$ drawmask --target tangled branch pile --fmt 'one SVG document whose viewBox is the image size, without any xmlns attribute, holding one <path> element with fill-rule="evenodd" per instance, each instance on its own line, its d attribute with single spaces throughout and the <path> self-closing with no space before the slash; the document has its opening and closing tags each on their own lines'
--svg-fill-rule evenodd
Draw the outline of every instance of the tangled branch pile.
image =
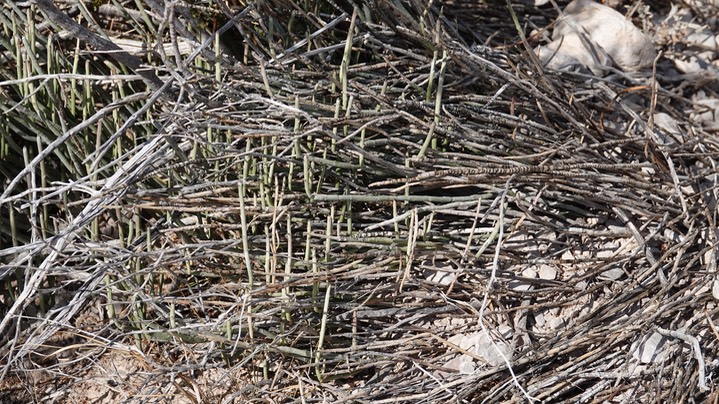
<svg viewBox="0 0 719 404">
<path fill-rule="evenodd" d="M 551 402 L 716 401 L 719 360 L 717 253 L 717 128 L 698 121 L 697 93 L 718 97 L 716 76 L 666 77 L 650 72 L 628 75 L 616 70 L 604 79 L 580 72 L 546 72 L 529 56 L 537 36 L 522 40 L 519 32 L 550 25 L 556 10 L 514 4 L 518 27 L 504 2 L 342 1 L 175 2 L 146 1 L 146 10 L 133 1 L 70 3 L 64 8 L 44 0 L 33 4 L 11 1 L 1 7 L 0 22 L 14 37 L 0 40 L 2 171 L 4 181 L 0 210 L 2 400 L 57 402 L 244 402 L 261 397 L 281 402 L 515 402 L 529 397 Z M 658 5 L 643 10 L 665 12 Z"/>
</svg>

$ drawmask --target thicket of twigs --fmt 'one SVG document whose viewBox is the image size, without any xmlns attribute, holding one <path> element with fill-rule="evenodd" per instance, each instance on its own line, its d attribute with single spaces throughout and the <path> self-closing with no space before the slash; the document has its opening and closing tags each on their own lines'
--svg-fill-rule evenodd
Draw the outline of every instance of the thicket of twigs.
<svg viewBox="0 0 719 404">
<path fill-rule="evenodd" d="M 693 86 L 649 74 L 631 76 L 616 72 L 603 79 L 580 73 L 543 72 L 526 51 L 537 40 L 519 35 L 550 24 L 557 11 L 514 4 L 515 21 L 505 1 L 240 1 L 10 1 L 0 6 L 0 97 L 0 171 L 4 180 L 0 202 L 0 249 L 2 293 L 0 400 L 24 402 L 370 402 L 519 402 L 529 397 L 551 402 L 716 401 L 719 358 L 717 256 L 717 134 L 688 120 Z M 659 111 L 678 121 L 678 134 L 669 135 L 653 121 Z M 716 94 L 718 82 L 709 80 L 701 90 Z"/>
</svg>

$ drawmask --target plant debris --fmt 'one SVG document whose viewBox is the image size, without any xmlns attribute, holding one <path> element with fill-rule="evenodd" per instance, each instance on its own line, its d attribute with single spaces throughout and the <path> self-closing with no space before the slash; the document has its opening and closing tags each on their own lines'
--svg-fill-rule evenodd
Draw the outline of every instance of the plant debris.
<svg viewBox="0 0 719 404">
<path fill-rule="evenodd" d="M 26 402 L 247 402 L 260 398 L 280 402 L 645 402 L 700 402 L 716 400 L 719 357 L 717 254 L 718 114 L 717 48 L 707 33 L 717 34 L 716 5 L 704 3 L 629 2 L 618 9 L 650 36 L 661 58 L 636 73 L 609 69 L 604 75 L 544 69 L 533 50 L 552 41 L 540 32 L 557 20 L 559 8 L 500 1 L 366 1 L 309 2 L 271 0 L 260 2 L 200 2 L 203 6 L 172 2 L 113 2 L 88 11 L 83 4 L 61 9 L 96 35 L 147 44 L 146 52 L 122 53 L 144 61 L 141 67 L 125 65 L 86 41 L 58 38 L 61 29 L 29 3 L 10 2 L 0 8 L 2 25 L 15 20 L 13 41 L 0 41 L 0 90 L 6 97 L 2 129 L 4 186 L 0 200 L 0 233 L 2 269 L 0 400 Z M 675 19 L 702 37 L 682 37 Z M 33 66 L 19 62 L 21 54 L 36 56 Z"/>
</svg>

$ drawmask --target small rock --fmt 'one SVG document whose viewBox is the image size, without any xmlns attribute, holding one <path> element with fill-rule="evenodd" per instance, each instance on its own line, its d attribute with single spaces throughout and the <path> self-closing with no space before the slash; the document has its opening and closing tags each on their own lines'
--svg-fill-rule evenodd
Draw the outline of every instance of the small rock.
<svg viewBox="0 0 719 404">
<path fill-rule="evenodd" d="M 698 91 L 692 98 L 695 112 L 694 112 L 691 117 L 706 127 L 711 128 L 715 128 L 719 127 L 719 99 L 713 98 L 706 95 L 704 91 Z"/>
<path fill-rule="evenodd" d="M 535 271 L 531 268 L 527 268 L 522 272 L 522 276 L 523 276 L 526 278 L 530 278 L 532 279 L 537 277 L 537 272 Z"/>
<path fill-rule="evenodd" d="M 536 50 L 540 58 L 548 68 L 557 69 L 567 68 L 578 63 L 590 69 L 594 74 L 599 74 L 611 59 L 617 67 L 625 71 L 637 71 L 652 66 L 656 53 L 652 39 L 635 26 L 616 10 L 590 0 L 574 0 L 563 10 L 563 16 L 558 20 L 552 36 L 553 42 Z"/>
<path fill-rule="evenodd" d="M 539 277 L 544 280 L 555 280 L 557 276 L 557 272 L 555 268 L 549 265 L 544 264 L 540 266 L 539 271 Z"/>
<path fill-rule="evenodd" d="M 620 268 L 617 267 L 603 272 L 597 277 L 601 280 L 609 280 L 613 281 L 617 280 L 623 276 L 624 275 L 624 271 Z"/>
<path fill-rule="evenodd" d="M 531 286 L 531 284 L 525 281 L 521 281 L 513 280 L 508 283 L 508 287 L 513 291 L 522 292 L 530 290 Z"/>
<path fill-rule="evenodd" d="M 635 342 L 631 348 L 633 357 L 643 363 L 656 363 L 661 362 L 667 353 L 662 351 L 662 348 L 667 341 L 665 337 L 656 332 L 654 332 L 642 338 L 644 339 L 639 343 Z"/>
<path fill-rule="evenodd" d="M 497 327 L 497 331 L 503 338 L 508 339 L 513 335 L 513 328 L 505 324 L 502 324 Z"/>
<path fill-rule="evenodd" d="M 426 279 L 431 282 L 439 284 L 445 286 L 449 285 L 456 281 L 457 277 L 457 272 L 451 272 L 447 271 L 432 269 L 428 269 L 424 271 L 425 280 Z"/>
<path fill-rule="evenodd" d="M 674 145 L 677 139 L 681 139 L 681 132 L 675 119 L 668 114 L 661 112 L 654 114 L 654 124 L 657 129 L 658 139 L 662 145 Z"/>
<path fill-rule="evenodd" d="M 473 372 L 475 367 L 474 363 L 473 358 L 468 355 L 462 355 L 455 357 L 446 363 L 445 363 L 444 367 L 455 371 L 461 374 L 468 374 Z M 443 374 L 443 376 L 447 376 L 447 374 Z"/>
<path fill-rule="evenodd" d="M 611 60 L 605 51 L 585 35 L 570 33 L 544 46 L 538 47 L 535 51 L 543 65 L 548 69 L 557 70 L 571 70 L 577 67 L 587 67 L 594 75 L 601 75 L 607 67 L 611 66 Z"/>
<path fill-rule="evenodd" d="M 502 341 L 493 341 L 493 338 L 485 331 L 475 334 L 477 339 L 476 340 L 475 353 L 487 361 L 490 365 L 495 366 L 505 363 L 505 358 L 510 359 L 511 357 L 511 351 L 509 345 Z"/>
</svg>

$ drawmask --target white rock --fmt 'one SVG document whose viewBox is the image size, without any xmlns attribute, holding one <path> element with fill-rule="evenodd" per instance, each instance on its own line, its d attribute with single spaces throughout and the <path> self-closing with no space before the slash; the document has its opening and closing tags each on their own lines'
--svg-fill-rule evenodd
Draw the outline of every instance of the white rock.
<svg viewBox="0 0 719 404">
<path fill-rule="evenodd" d="M 425 279 L 431 282 L 439 284 L 445 286 L 449 285 L 456 281 L 458 274 L 454 272 L 432 269 L 426 269 L 424 272 Z"/>
<path fill-rule="evenodd" d="M 596 257 L 600 259 L 605 259 L 613 257 L 616 254 L 617 246 L 612 243 L 608 243 L 602 247 L 604 248 L 600 250 L 596 253 Z"/>
<path fill-rule="evenodd" d="M 460 374 L 464 374 L 467 375 L 472 374 L 475 370 L 475 366 L 474 361 L 470 360 L 462 361 L 458 369 Z"/>
<path fill-rule="evenodd" d="M 563 252 L 560 258 L 562 261 L 567 262 L 572 262 L 576 260 L 576 258 L 572 253 L 570 250 L 567 250 Z"/>
<path fill-rule="evenodd" d="M 562 318 L 558 317 L 554 317 L 549 320 L 548 325 L 549 329 L 553 331 L 557 331 L 564 328 L 565 326 L 565 320 Z"/>
<path fill-rule="evenodd" d="M 479 331 L 468 334 L 458 334 L 448 338 L 448 341 L 467 351 L 474 351 L 475 355 L 481 357 L 484 361 L 492 366 L 497 366 L 505 362 L 503 356 L 510 359 L 511 350 L 508 344 L 501 340 L 496 340 L 485 331 Z M 454 357 L 454 358 L 445 364 L 445 367 L 452 369 L 464 374 L 472 373 L 476 367 L 473 358 L 465 354 Z"/>
<path fill-rule="evenodd" d="M 555 68 L 563 66 L 570 66 L 572 61 L 578 62 L 586 66 L 595 73 L 603 67 L 603 53 L 611 58 L 616 66 L 625 71 L 636 71 L 651 66 L 656 56 L 656 52 L 651 38 L 636 27 L 621 14 L 609 7 L 597 3 L 591 0 L 573 0 L 563 11 L 564 16 L 558 20 L 552 35 L 553 42 L 545 47 L 540 47 L 537 51 L 549 68 Z M 545 55 L 548 50 L 558 50 L 553 58 Z"/>
<path fill-rule="evenodd" d="M 535 51 L 541 62 L 546 68 L 554 70 L 571 70 L 578 66 L 583 66 L 587 68 L 597 75 L 602 75 L 607 66 L 611 66 L 611 60 L 605 51 L 586 35 L 581 35 L 574 33 L 570 33 L 557 40 L 555 40 L 547 45 L 538 47 Z"/>
<path fill-rule="evenodd" d="M 674 59 L 674 65 L 679 72 L 686 74 L 698 74 L 707 69 L 708 65 L 709 66 L 707 62 L 695 56 L 691 56 L 686 60 L 678 59 Z"/>
<path fill-rule="evenodd" d="M 677 140 L 681 139 L 681 131 L 675 119 L 668 114 L 661 112 L 654 114 L 654 124 L 656 129 L 660 129 L 657 132 L 659 141 L 664 145 L 671 145 L 675 144 Z"/>
<path fill-rule="evenodd" d="M 666 357 L 667 353 L 661 350 L 667 340 L 665 337 L 655 331 L 643 338 L 641 342 L 632 344 L 632 354 L 636 360 L 637 359 L 643 363 L 659 363 Z"/>
<path fill-rule="evenodd" d="M 625 272 L 620 268 L 616 267 L 611 269 L 610 269 L 601 273 L 598 277 L 601 280 L 613 280 L 611 281 L 617 280 L 623 276 Z"/>
<path fill-rule="evenodd" d="M 707 29 L 703 28 L 699 28 L 692 33 L 687 36 L 686 42 L 692 45 L 703 48 L 703 50 L 713 52 L 717 50 L 717 42 L 715 38 L 715 34 L 711 31 Z"/>
<path fill-rule="evenodd" d="M 526 269 L 522 271 L 522 276 L 526 278 L 530 278 L 532 279 L 537 277 L 537 272 L 531 268 L 526 268 Z"/>
<path fill-rule="evenodd" d="M 691 117 L 706 127 L 711 128 L 715 128 L 719 127 L 719 99 L 705 96 L 707 95 L 702 91 L 698 91 L 692 98 L 695 112 L 694 112 Z"/>
<path fill-rule="evenodd" d="M 700 7 L 715 6 L 719 6 L 719 0 L 688 0 L 687 4 L 693 7 Z"/>
<path fill-rule="evenodd" d="M 451 369 L 461 374 L 471 374 L 474 370 L 475 367 L 473 358 L 471 356 L 463 354 L 452 359 L 446 363 L 445 362 L 444 368 Z"/>
<path fill-rule="evenodd" d="M 475 334 L 476 338 L 475 354 L 486 360 L 490 365 L 495 366 L 505 363 L 505 358 L 510 359 L 511 357 L 509 345 L 502 341 L 493 341 L 493 338 L 486 332 L 480 332 Z"/>
<path fill-rule="evenodd" d="M 476 339 L 475 334 L 457 334 L 448 338 L 449 342 L 454 344 L 460 347 L 461 349 L 466 350 L 471 349 L 475 345 Z"/>
<path fill-rule="evenodd" d="M 508 339 L 512 337 L 513 333 L 513 328 L 505 324 L 502 324 L 497 327 L 497 331 L 503 338 Z"/>
<path fill-rule="evenodd" d="M 555 268 L 549 265 L 544 264 L 540 266 L 539 271 L 539 277 L 544 280 L 552 280 L 556 279 L 557 275 L 557 272 Z"/>
<path fill-rule="evenodd" d="M 532 284 L 524 281 L 521 281 L 513 280 L 508 283 L 508 286 L 511 290 L 519 292 L 524 292 L 530 290 Z"/>
</svg>

